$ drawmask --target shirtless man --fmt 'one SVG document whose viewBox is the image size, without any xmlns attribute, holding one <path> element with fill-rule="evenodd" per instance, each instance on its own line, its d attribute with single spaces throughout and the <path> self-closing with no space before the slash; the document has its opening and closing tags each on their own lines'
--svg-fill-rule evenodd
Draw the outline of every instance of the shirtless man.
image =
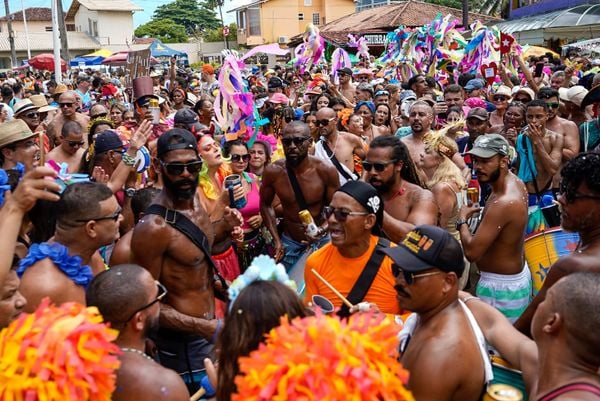
<svg viewBox="0 0 600 401">
<path fill-rule="evenodd" d="M 523 143 L 530 142 L 533 150 L 533 160 L 538 176 L 534 176 L 539 192 L 536 190 L 536 186 L 533 181 L 525 181 L 529 197 L 528 204 L 531 206 L 539 203 L 538 198 L 546 194 L 552 195 L 550 189 L 554 175 L 559 171 L 562 161 L 564 140 L 562 135 L 548 129 L 546 124 L 548 119 L 548 105 L 542 100 L 534 100 L 526 105 L 526 120 L 528 125 L 525 133 L 521 134 L 517 137 L 517 149 L 523 148 Z M 523 178 L 522 173 L 523 169 L 531 170 L 530 164 L 533 162 L 528 158 L 526 159 L 519 158 L 519 176 Z M 526 136 L 530 141 L 525 141 Z"/>
<path fill-rule="evenodd" d="M 600 255 L 600 178 L 598 174 L 600 170 L 600 155 L 596 153 L 584 153 L 576 156 L 565 164 L 561 172 L 562 179 L 558 199 L 562 210 L 561 219 L 561 225 L 564 231 L 578 232 L 580 239 L 577 250 L 570 254 L 562 257 L 555 262 L 547 273 L 541 289 L 527 309 L 515 324 L 516 328 L 525 334 L 530 336 L 531 321 L 536 309 L 545 299 L 549 289 L 562 277 L 580 271 L 600 273 L 598 262 Z"/>
<path fill-rule="evenodd" d="M 461 294 L 468 306 L 475 316 L 488 342 L 514 367 L 522 371 L 523 376 L 530 400 L 547 401 L 570 401 L 575 400 L 596 401 L 600 400 L 600 377 L 598 373 L 600 366 L 600 335 L 600 298 L 597 293 L 600 286 L 600 275 L 592 272 L 576 272 L 561 279 L 548 290 L 545 300 L 538 307 L 532 320 L 531 329 L 535 342 L 518 332 L 505 318 L 492 308 L 465 293 Z"/>
<path fill-rule="evenodd" d="M 50 140 L 51 147 L 53 147 L 55 138 L 58 138 L 61 132 L 63 124 L 67 121 L 77 121 L 81 126 L 84 134 L 87 134 L 87 129 L 89 122 L 89 117 L 76 111 L 78 106 L 76 95 L 73 91 L 68 91 L 60 95 L 59 100 L 60 110 L 49 124 L 46 132 Z M 84 135 L 84 141 L 86 141 L 85 147 L 87 148 L 87 135 Z"/>
<path fill-rule="evenodd" d="M 328 237 L 313 238 L 307 235 L 303 224 L 298 215 L 302 209 L 293 189 L 287 170 L 293 172 L 297 180 L 308 209 L 317 225 L 320 226 L 326 223 L 322 213 L 323 207 L 329 204 L 335 191 L 339 188 L 339 180 L 337 170 L 324 162 L 308 154 L 311 139 L 308 124 L 296 121 L 287 124 L 283 132 L 282 142 L 286 160 L 281 159 L 267 166 L 264 171 L 260 193 L 260 211 L 266 226 L 273 237 L 274 241 L 276 260 L 281 260 L 287 270 L 291 269 L 309 245 L 305 241 L 314 242 L 312 247 L 317 248 L 328 242 Z M 280 199 L 283 211 L 283 234 L 281 238 L 278 233 L 274 209 L 272 205 L 276 195 Z"/>
<path fill-rule="evenodd" d="M 96 306 L 106 322 L 119 331 L 115 344 L 119 346 L 122 352 L 119 358 L 121 365 L 117 371 L 116 387 L 111 400 L 118 401 L 163 399 L 167 393 L 169 400 L 180 401 L 189 401 L 189 394 L 183 381 L 174 371 L 165 368 L 145 354 L 145 342 L 149 334 L 155 332 L 159 325 L 160 303 L 167 294 L 167 290 L 145 269 L 137 265 L 127 264 L 115 266 L 101 273 L 93 279 L 86 293 L 86 305 Z"/>
<path fill-rule="evenodd" d="M 384 200 L 384 218 L 383 227 L 384 235 L 394 242 L 400 242 L 408 232 L 418 225 L 437 223 L 439 210 L 432 193 L 428 190 L 422 188 L 421 183 L 406 145 L 399 138 L 392 136 L 376 137 L 370 144 L 366 159 L 363 163 L 364 174 L 363 179 L 375 187 Z"/>
<path fill-rule="evenodd" d="M 21 278 L 21 292 L 28 301 L 25 312 L 33 312 L 45 297 L 49 297 L 54 304 L 58 305 L 69 302 L 85 303 L 85 289 L 94 275 L 106 269 L 98 252 L 99 248 L 115 241 L 119 236 L 119 224 L 122 219 L 121 209 L 113 193 L 106 185 L 93 182 L 82 182 L 69 185 L 62 194 L 56 209 L 57 219 L 55 236 L 46 243 L 32 245 L 27 256 L 22 260 L 17 272 Z"/>
<path fill-rule="evenodd" d="M 488 358 L 482 333 L 476 324 L 469 319 L 470 312 L 463 303 L 458 300 L 458 284 L 464 268 L 463 254 L 459 242 L 445 230 L 436 226 L 424 225 L 413 229 L 398 246 L 382 250 L 393 260 L 392 269 L 396 278 L 395 288 L 401 309 L 412 311 L 400 333 L 400 363 L 411 372 L 408 385 L 416 400 L 457 401 L 479 401 L 484 386 L 491 378 L 491 364 Z"/>
<path fill-rule="evenodd" d="M 57 146 L 48 153 L 47 158 L 49 160 L 53 160 L 59 164 L 63 163 L 67 163 L 68 167 L 68 173 L 72 174 L 78 172 L 83 154 L 85 152 L 83 147 L 85 143 L 83 136 L 82 128 L 78 122 L 74 121 L 67 121 L 62 127 L 60 136 L 61 142 L 59 146 Z"/>
<path fill-rule="evenodd" d="M 424 137 L 430 133 L 431 127 L 433 120 L 433 110 L 431 106 L 424 101 L 416 101 L 411 105 L 409 113 L 409 122 L 412 132 L 411 134 L 402 138 L 402 140 L 409 150 L 412 160 L 419 160 L 421 153 L 424 153 L 425 149 Z"/>
<path fill-rule="evenodd" d="M 333 109 L 326 107 L 317 110 L 315 124 L 317 127 L 317 131 L 321 138 L 315 145 L 315 156 L 327 164 L 333 165 L 338 172 L 340 184 L 342 185 L 349 180 L 355 180 L 360 177 L 355 173 L 354 155 L 356 155 L 362 160 L 366 155 L 361 139 L 354 135 L 345 132 L 341 132 L 337 130 L 338 117 Z M 334 158 L 339 162 L 339 167 L 333 162 Z"/>
<path fill-rule="evenodd" d="M 166 216 L 146 214 L 135 227 L 131 243 L 132 261 L 144 267 L 167 288 L 169 294 L 161 304 L 160 319 L 160 330 L 155 339 L 162 365 L 178 372 L 190 390 L 196 392 L 204 371 L 203 360 L 211 355 L 215 338 L 220 324 L 214 317 L 215 285 L 213 265 L 208 255 L 183 234 L 170 224 L 179 213 L 190 220 L 206 235 L 208 252 L 214 241 L 228 234 L 232 227 L 241 224 L 239 212 L 227 209 L 221 222 L 211 223 L 196 194 L 199 174 L 202 164 L 197 152 L 197 143 L 192 133 L 175 127 L 158 138 L 156 167 L 161 173 L 164 187 L 154 202 L 168 209 Z"/>
<path fill-rule="evenodd" d="M 350 108 L 354 108 L 355 105 L 353 101 L 356 93 L 356 89 L 352 82 L 352 75 L 353 73 L 351 69 L 347 67 L 338 69 L 339 85 L 330 87 L 334 95 L 339 96 L 344 102 L 346 107 Z"/>
<path fill-rule="evenodd" d="M 458 229 L 466 258 L 471 262 L 477 263 L 481 276 L 475 292 L 486 302 L 497 308 L 514 322 L 529 304 L 532 287 L 530 272 L 523 264 L 523 239 L 528 216 L 525 185 L 509 170 L 509 143 L 500 134 L 489 134 L 478 137 L 469 153 L 473 160 L 473 166 L 480 184 L 491 184 L 491 194 L 486 203 L 481 220 L 475 234 L 471 234 L 467 220 L 481 209 L 478 205 L 466 205 L 461 208 L 456 225 Z"/>
<path fill-rule="evenodd" d="M 547 129 L 563 136 L 562 158 L 559 169 L 554 175 L 552 186 L 552 190 L 555 195 L 558 193 L 558 188 L 560 181 L 560 167 L 569 160 L 579 153 L 580 142 L 579 141 L 579 131 L 578 127 L 574 122 L 558 116 L 558 109 L 560 105 L 559 94 L 557 90 L 548 87 L 544 87 L 537 93 L 537 98 L 544 101 L 548 107 L 548 116 L 546 124 Z"/>
</svg>

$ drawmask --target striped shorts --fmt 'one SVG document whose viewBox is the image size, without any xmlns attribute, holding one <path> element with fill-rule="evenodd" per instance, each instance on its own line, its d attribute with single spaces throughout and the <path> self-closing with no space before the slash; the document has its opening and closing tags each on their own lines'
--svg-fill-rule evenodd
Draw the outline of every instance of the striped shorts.
<svg viewBox="0 0 600 401">
<path fill-rule="evenodd" d="M 510 275 L 498 274 L 486 272 L 482 272 L 476 289 L 476 295 L 484 302 L 494 307 L 507 317 L 511 324 L 515 322 L 525 310 L 531 301 L 532 295 L 532 281 L 530 271 L 526 265 L 520 274 Z"/>
</svg>

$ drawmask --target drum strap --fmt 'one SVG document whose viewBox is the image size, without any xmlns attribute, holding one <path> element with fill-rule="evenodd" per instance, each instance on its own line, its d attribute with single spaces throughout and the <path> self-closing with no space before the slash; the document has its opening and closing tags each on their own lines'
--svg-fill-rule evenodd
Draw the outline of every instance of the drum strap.
<svg viewBox="0 0 600 401">
<path fill-rule="evenodd" d="M 542 193 L 539 189 L 539 188 L 537 184 L 537 177 L 533 177 L 533 185 L 536 193 L 535 194 L 538 201 L 538 204 L 541 203 L 541 199 Z M 532 160 L 528 157 L 526 157 L 527 163 L 528 163 L 531 170 L 532 171 L 534 171 L 534 161 Z M 521 138 L 523 147 L 527 150 L 527 144 L 526 137 L 524 134 Z M 549 181 L 546 185 L 543 190 L 546 190 L 550 185 L 552 181 L 552 176 Z"/>
<path fill-rule="evenodd" d="M 346 298 L 354 305 L 362 302 L 373 282 L 380 268 L 385 255 L 380 249 L 384 247 L 389 247 L 390 242 L 387 238 L 380 237 L 366 265 Z M 343 317 L 348 317 L 350 314 L 348 306 L 344 303 L 338 313 L 338 316 Z"/>
</svg>

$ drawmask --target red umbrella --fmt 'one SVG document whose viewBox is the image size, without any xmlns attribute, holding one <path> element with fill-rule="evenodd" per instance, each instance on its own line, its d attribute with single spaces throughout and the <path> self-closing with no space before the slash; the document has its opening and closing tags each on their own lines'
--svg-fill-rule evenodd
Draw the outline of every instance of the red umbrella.
<svg viewBox="0 0 600 401">
<path fill-rule="evenodd" d="M 114 54 L 106 58 L 102 62 L 102 64 L 114 66 L 125 66 L 127 62 L 128 51 L 121 51 Z M 151 57 L 150 61 L 152 65 L 161 63 L 157 58 Z"/>
<path fill-rule="evenodd" d="M 36 69 L 52 71 L 54 70 L 54 55 L 49 53 L 43 53 L 35 56 L 28 60 L 28 64 L 32 67 Z M 61 58 L 61 69 L 63 72 L 67 70 L 67 63 Z"/>
</svg>

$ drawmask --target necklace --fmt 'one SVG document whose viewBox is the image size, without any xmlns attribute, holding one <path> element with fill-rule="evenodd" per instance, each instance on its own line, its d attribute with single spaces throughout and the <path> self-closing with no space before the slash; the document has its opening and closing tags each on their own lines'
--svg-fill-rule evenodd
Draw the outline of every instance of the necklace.
<svg viewBox="0 0 600 401">
<path fill-rule="evenodd" d="M 125 352 L 128 352 L 137 354 L 143 356 L 144 358 L 153 362 L 157 362 L 156 361 L 143 352 L 137 349 L 125 347 L 121 347 L 120 349 Z"/>
<path fill-rule="evenodd" d="M 405 190 L 404 186 L 403 188 L 402 186 L 391 198 L 386 201 L 389 202 L 397 197 L 402 196 L 404 194 Z"/>
</svg>

